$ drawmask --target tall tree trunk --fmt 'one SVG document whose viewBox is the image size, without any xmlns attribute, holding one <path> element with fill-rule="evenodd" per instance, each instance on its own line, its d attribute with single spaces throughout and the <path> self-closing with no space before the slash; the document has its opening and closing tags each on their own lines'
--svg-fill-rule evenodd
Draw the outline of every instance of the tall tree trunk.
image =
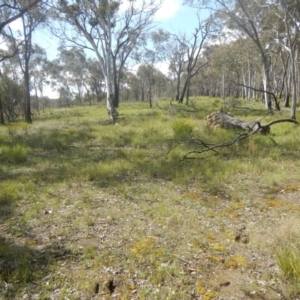
<svg viewBox="0 0 300 300">
<path fill-rule="evenodd" d="M 252 89 L 252 95 L 253 99 L 255 99 L 256 101 L 257 97 L 257 91 L 255 90 L 256 88 L 256 82 L 257 72 L 255 71 L 253 80 L 254 86 L 255 89 Z"/>
<path fill-rule="evenodd" d="M 114 108 L 118 108 L 119 106 L 119 99 L 120 95 L 119 90 L 120 76 L 118 76 L 117 72 L 116 61 L 116 57 L 113 57 L 113 73 L 114 89 L 113 106 Z"/>
<path fill-rule="evenodd" d="M 106 97 L 107 111 L 111 121 L 114 123 L 115 122 L 115 118 L 118 114 L 114 106 L 114 100 L 112 83 L 113 75 L 111 55 L 111 35 L 110 22 L 107 23 L 109 23 L 108 27 L 110 28 L 107 30 L 108 40 L 106 44 L 106 60 L 105 77 L 107 93 Z M 110 6 L 106 5 L 107 16 L 110 16 L 109 7 Z"/>
<path fill-rule="evenodd" d="M 115 87 L 113 99 L 113 104 L 114 108 L 118 108 L 119 107 L 120 93 L 119 88 L 119 84 L 116 84 Z"/>
<path fill-rule="evenodd" d="M 242 75 L 244 87 L 243 85 L 242 90 L 242 98 L 245 99 L 246 99 L 247 95 L 247 86 L 246 77 L 243 70 L 242 71 Z"/>
<path fill-rule="evenodd" d="M 3 110 L 1 96 L 0 94 L 0 123 L 4 125 L 5 124 Z"/>
<path fill-rule="evenodd" d="M 222 98 L 225 99 L 225 72 L 223 68 L 222 69 Z"/>
<path fill-rule="evenodd" d="M 264 91 L 268 91 L 269 91 L 270 84 L 270 80 L 269 69 L 264 63 L 263 70 L 263 85 Z M 266 107 L 269 111 L 272 111 L 272 105 L 270 95 L 266 92 L 264 94 L 265 105 Z"/>
<path fill-rule="evenodd" d="M 113 100 L 114 100 L 112 91 L 112 87 L 111 80 L 107 78 L 106 77 L 106 81 L 107 93 L 106 98 L 107 112 L 109 116 L 111 121 L 114 123 L 115 119 L 116 114 L 117 116 L 115 109 L 113 105 Z"/>
<path fill-rule="evenodd" d="M 24 93 L 25 105 L 25 122 L 28 123 L 32 123 L 31 112 L 31 107 L 30 88 L 30 82 L 29 69 L 28 62 L 26 62 L 25 65 L 24 75 L 25 89 Z"/>
<path fill-rule="evenodd" d="M 5 124 L 3 110 L 2 102 L 1 97 L 1 92 L 0 94 L 0 123 L 4 125 Z M 0 81 L 1 79 L 1 69 L 0 71 Z"/>
<path fill-rule="evenodd" d="M 189 103 L 190 89 L 190 81 L 191 83 L 190 77 L 192 76 L 189 76 L 189 78 L 187 82 L 186 95 L 186 105 L 190 104 Z"/>
<path fill-rule="evenodd" d="M 250 88 L 247 88 L 247 100 L 249 101 L 251 97 L 251 89 L 250 89 L 252 82 L 252 77 L 251 62 L 250 58 L 248 56 L 248 87 Z"/>
<path fill-rule="evenodd" d="M 37 88 L 35 82 L 34 85 L 35 94 L 36 102 L 36 108 L 39 115 L 39 102 Z"/>
<path fill-rule="evenodd" d="M 291 74 L 292 92 L 292 98 L 291 113 L 291 117 L 292 119 L 296 119 L 296 114 L 297 96 L 297 87 L 296 70 L 297 52 L 296 50 L 291 49 L 290 53 L 291 59 Z"/>
<path fill-rule="evenodd" d="M 184 86 L 180 97 L 178 102 L 181 103 L 183 103 L 183 100 L 186 92 L 188 81 L 186 80 L 184 84 Z"/>
<path fill-rule="evenodd" d="M 180 75 L 180 73 L 177 73 L 176 71 L 176 93 L 175 100 L 178 101 L 179 101 L 180 87 L 180 78 L 181 80 Z"/>
<path fill-rule="evenodd" d="M 148 99 L 150 108 L 152 108 L 153 104 L 152 106 L 152 95 L 151 88 L 149 85 L 148 95 Z"/>
</svg>

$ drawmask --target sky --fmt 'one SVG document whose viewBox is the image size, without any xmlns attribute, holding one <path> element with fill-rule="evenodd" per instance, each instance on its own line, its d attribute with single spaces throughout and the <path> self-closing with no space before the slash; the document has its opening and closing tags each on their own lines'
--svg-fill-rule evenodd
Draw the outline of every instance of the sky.
<svg viewBox="0 0 300 300">
<path fill-rule="evenodd" d="M 168 31 L 176 34 L 180 33 L 184 33 L 191 34 L 198 25 L 198 20 L 196 8 L 192 8 L 182 4 L 182 1 L 178 0 L 165 0 L 161 8 L 156 15 L 155 20 L 154 20 L 157 24 L 157 28 L 162 28 Z M 167 75 L 168 71 L 168 65 L 165 61 L 165 63 L 158 63 L 157 66 L 163 73 Z M 201 19 L 208 17 L 208 13 L 203 10 L 200 14 Z"/>
<path fill-rule="evenodd" d="M 181 32 L 191 33 L 198 24 L 197 13 L 196 9 L 187 6 L 182 4 L 182 1 L 178 0 L 165 0 L 161 8 L 156 15 L 155 20 L 158 24 L 158 27 L 161 27 L 165 29 L 176 33 Z M 208 16 L 207 11 L 202 11 L 200 15 L 201 18 L 205 18 Z"/>
</svg>

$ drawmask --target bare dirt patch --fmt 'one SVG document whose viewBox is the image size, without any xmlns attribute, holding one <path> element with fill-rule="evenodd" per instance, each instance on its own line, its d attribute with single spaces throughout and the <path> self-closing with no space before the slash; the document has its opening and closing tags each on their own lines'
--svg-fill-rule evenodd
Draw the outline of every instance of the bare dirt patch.
<svg viewBox="0 0 300 300">
<path fill-rule="evenodd" d="M 174 183 L 156 179 L 146 183 L 137 181 L 121 188 L 98 188 L 88 183 L 82 184 L 60 185 L 55 192 L 50 193 L 48 202 L 44 201 L 39 205 L 35 203 L 38 214 L 27 223 L 27 230 L 20 231 L 16 224 L 11 227 L 1 224 L 0 235 L 3 241 L 13 247 L 24 247 L 29 252 L 28 256 L 33 269 L 42 268 L 46 270 L 44 278 L 27 285 L 14 293 L 12 284 L 5 284 L 5 277 L 2 282 L 2 288 L 6 289 L 12 299 L 81 299 L 236 299 L 284 299 L 284 287 L 273 252 L 276 231 L 291 218 L 299 215 L 300 208 L 299 204 L 300 192 L 297 186 L 287 186 L 279 190 L 269 190 L 264 193 L 251 193 L 251 199 L 246 195 L 241 199 L 231 200 L 230 190 L 226 192 L 226 197 L 218 195 L 213 196 L 195 187 L 181 187 Z M 27 200 L 14 210 L 14 218 L 22 219 L 34 204 Z M 9 263 L 5 256 L 1 261 L 1 265 Z"/>
</svg>

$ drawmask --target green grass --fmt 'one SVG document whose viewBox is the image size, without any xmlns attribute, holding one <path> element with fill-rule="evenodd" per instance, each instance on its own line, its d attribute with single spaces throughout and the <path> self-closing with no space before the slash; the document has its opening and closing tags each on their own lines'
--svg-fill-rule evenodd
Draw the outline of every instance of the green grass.
<svg viewBox="0 0 300 300">
<path fill-rule="evenodd" d="M 2 147 L 2 155 L 7 159 L 9 163 L 17 165 L 26 162 L 30 149 L 27 147 L 20 144 L 15 144 L 17 145 L 10 146 L 6 146 Z"/>
<path fill-rule="evenodd" d="M 288 223 L 281 226 L 282 229 L 277 233 L 276 240 L 276 245 L 274 248 L 276 259 L 284 280 L 288 283 L 288 292 L 290 297 L 296 297 L 300 292 L 300 240 L 299 219 L 291 219 Z"/>
<path fill-rule="evenodd" d="M 192 135 L 194 128 L 194 124 L 189 120 L 177 120 L 172 124 L 172 128 L 174 133 L 174 138 L 177 139 L 188 139 L 192 137 Z"/>
<path fill-rule="evenodd" d="M 211 129 L 206 126 L 205 116 L 223 105 L 223 99 L 193 98 L 193 102 L 198 109 L 193 112 L 188 107 L 174 103 L 170 109 L 169 100 L 161 100 L 151 110 L 146 103 L 121 103 L 119 118 L 116 125 L 109 124 L 104 105 L 44 111 L 32 125 L 16 123 L 0 127 L 0 279 L 0 299 L 21 299 L 34 294 L 37 299 L 65 299 L 91 299 L 95 297 L 110 297 L 109 282 L 113 282 L 121 299 L 188 299 L 192 296 L 209 300 L 223 295 L 220 286 L 225 280 L 229 270 L 236 278 L 254 273 L 256 267 L 251 262 L 253 253 L 267 257 L 280 267 L 282 274 L 272 274 L 267 278 L 276 277 L 282 290 L 286 291 L 296 285 L 298 272 L 296 242 L 284 243 L 272 253 L 265 241 L 270 235 L 270 231 L 260 243 L 250 236 L 250 244 L 244 245 L 235 243 L 235 228 L 241 224 L 269 228 L 270 223 L 262 224 L 263 220 L 272 220 L 272 225 L 280 221 L 282 211 L 289 217 L 299 214 L 297 203 L 275 201 L 274 197 L 284 195 L 281 190 L 297 193 L 298 171 L 300 127 L 285 123 L 272 126 L 270 136 L 256 135 L 229 147 L 219 147 L 216 152 L 199 152 L 208 148 L 202 142 L 219 144 L 234 139 L 239 132 L 221 129 Z M 253 102 L 254 112 L 240 110 L 232 111 L 236 118 L 252 121 L 264 116 L 262 104 Z M 228 287 L 223 297 L 243 297 L 237 291 Z M 288 112 L 264 118 L 263 124 L 273 119 L 289 116 Z M 182 159 L 190 151 L 193 159 Z M 296 295 L 295 289 L 285 295 Z M 268 229 L 274 233 L 275 227 Z M 291 246 L 285 250 L 284 244 Z"/>
</svg>

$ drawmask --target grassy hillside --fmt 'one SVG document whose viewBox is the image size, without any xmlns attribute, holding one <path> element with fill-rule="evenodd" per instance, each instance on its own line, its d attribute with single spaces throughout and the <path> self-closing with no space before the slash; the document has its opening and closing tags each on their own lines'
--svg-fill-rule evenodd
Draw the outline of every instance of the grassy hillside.
<svg viewBox="0 0 300 300">
<path fill-rule="evenodd" d="M 0 127 L 0 299 L 252 299 L 294 299 L 300 292 L 300 127 L 287 123 L 273 125 L 269 136 L 255 135 L 232 146 L 196 155 L 197 159 L 181 159 L 187 152 L 201 149 L 200 141 L 220 143 L 233 139 L 240 131 L 206 128 L 204 116 L 225 105 L 221 99 L 196 98 L 192 100 L 198 109 L 176 104 L 170 106 L 168 101 L 159 101 L 152 110 L 147 103 L 121 103 L 119 122 L 114 125 L 108 123 L 104 106 L 82 107 L 46 111 L 37 116 L 33 125 L 18 123 Z M 263 124 L 271 120 L 290 116 L 288 111 L 266 116 L 262 103 L 249 102 L 240 104 L 254 109 L 235 109 L 230 111 L 235 117 L 251 121 L 258 120 Z"/>
</svg>

